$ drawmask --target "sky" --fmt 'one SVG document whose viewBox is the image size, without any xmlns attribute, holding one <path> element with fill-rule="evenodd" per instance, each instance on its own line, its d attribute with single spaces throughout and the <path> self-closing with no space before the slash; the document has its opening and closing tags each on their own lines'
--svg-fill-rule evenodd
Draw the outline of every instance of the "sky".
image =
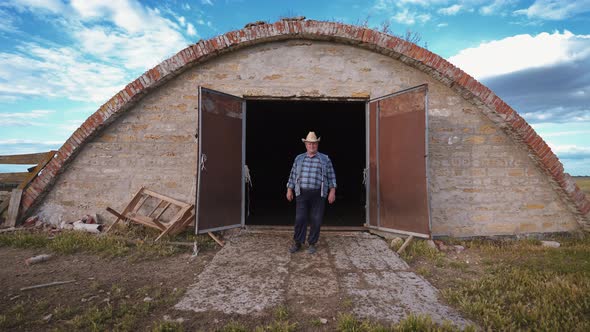
<svg viewBox="0 0 590 332">
<path fill-rule="evenodd" d="M 489 87 L 522 115 L 548 143 L 563 163 L 566 171 L 573 175 L 590 175 L 590 0 L 565 1 L 557 0 L 422 0 L 262 1 L 235 0 L 157 1 L 122 0 L 0 0 L 0 155 L 40 152 L 58 148 L 84 120 L 127 84 L 158 63 L 191 44 L 236 29 L 255 21 L 273 22 L 282 17 L 304 16 L 310 19 L 327 20 L 379 28 L 387 25 L 393 34 L 403 34 L 408 30 L 420 34 L 420 45 L 445 58 Z M 15 171 L 18 166 L 0 165 L 0 172 Z"/>
</svg>

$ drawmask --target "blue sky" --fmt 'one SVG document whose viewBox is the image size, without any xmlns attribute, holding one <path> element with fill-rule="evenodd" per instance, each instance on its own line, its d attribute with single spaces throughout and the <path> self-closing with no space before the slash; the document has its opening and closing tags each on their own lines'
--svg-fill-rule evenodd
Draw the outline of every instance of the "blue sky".
<svg viewBox="0 0 590 332">
<path fill-rule="evenodd" d="M 568 172 L 574 175 L 590 175 L 590 0 L 567 1 L 547 0 L 475 0 L 453 1 L 447 0 L 291 1 L 203 0 L 192 1 L 82 0 L 1 0 L 0 5 L 0 154 L 28 153 L 58 148 L 80 124 L 104 102 L 140 74 L 191 43 L 242 27 L 247 23 L 260 20 L 272 22 L 282 17 L 303 15 L 310 19 L 331 20 L 354 24 L 365 22 L 376 29 L 387 23 L 394 34 L 402 34 L 409 29 L 420 34 L 429 49 L 449 60 L 487 85 L 512 106 L 537 130 L 559 156 Z M 0 171 L 15 170 L 14 166 L 0 165 Z"/>
</svg>

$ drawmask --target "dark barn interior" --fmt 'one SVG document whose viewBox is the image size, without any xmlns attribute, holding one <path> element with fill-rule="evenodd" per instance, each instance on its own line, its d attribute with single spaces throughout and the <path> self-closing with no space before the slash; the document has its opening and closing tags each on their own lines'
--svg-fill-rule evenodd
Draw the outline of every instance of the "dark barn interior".
<svg viewBox="0 0 590 332">
<path fill-rule="evenodd" d="M 333 163 L 337 179 L 336 202 L 331 205 L 327 204 L 323 225 L 338 226 L 360 226 L 364 224 L 366 195 L 363 183 L 363 171 L 365 167 L 366 153 L 365 102 L 360 102 L 249 100 L 247 104 L 246 129 L 246 160 L 252 180 L 252 187 L 246 189 L 246 225 L 292 225 L 294 221 L 295 203 L 286 201 L 286 185 L 295 155 L 305 152 L 305 147 L 301 140 L 310 131 L 315 131 L 320 138 L 319 151 L 328 155 Z"/>
</svg>

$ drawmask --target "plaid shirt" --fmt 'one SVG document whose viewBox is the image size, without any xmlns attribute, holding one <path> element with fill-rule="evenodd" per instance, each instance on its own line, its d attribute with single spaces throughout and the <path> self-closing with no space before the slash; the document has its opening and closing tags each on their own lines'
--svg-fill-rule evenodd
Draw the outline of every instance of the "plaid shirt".
<svg viewBox="0 0 590 332">
<path fill-rule="evenodd" d="M 301 175 L 300 180 L 301 189 L 320 189 L 322 181 L 322 168 L 320 159 L 317 154 L 312 157 L 306 155 L 303 160 Z M 331 161 L 328 157 L 328 162 L 326 166 L 328 179 L 329 188 L 336 188 L 336 179 L 334 169 Z M 297 177 L 296 170 L 296 164 L 294 161 L 290 174 L 287 187 L 292 189 L 295 188 L 295 182 Z"/>
</svg>

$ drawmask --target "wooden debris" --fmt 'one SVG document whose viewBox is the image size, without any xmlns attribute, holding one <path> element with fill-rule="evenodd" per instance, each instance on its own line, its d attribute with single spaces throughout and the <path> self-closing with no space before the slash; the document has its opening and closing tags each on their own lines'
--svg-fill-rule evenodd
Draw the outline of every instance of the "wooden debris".
<svg viewBox="0 0 590 332">
<path fill-rule="evenodd" d="M 1 229 L 0 230 L 0 234 L 3 233 L 7 233 L 21 230 L 20 228 L 10 227 L 11 228 Z"/>
<path fill-rule="evenodd" d="M 7 226 L 12 227 L 16 226 L 17 221 L 20 209 L 20 204 L 23 190 L 18 188 L 12 191 L 9 205 L 8 210 L 6 224 Z"/>
<path fill-rule="evenodd" d="M 167 234 L 173 235 L 179 233 L 188 227 L 195 218 L 195 209 L 194 205 L 185 203 L 142 187 L 135 195 L 125 209 L 120 213 L 109 207 L 106 210 L 117 217 L 116 221 L 107 229 L 108 233 L 120 220 L 132 222 L 156 229 L 162 231 L 155 241 L 157 241 Z M 150 213 L 142 214 L 142 207 L 150 200 L 155 202 L 155 208 L 149 209 Z M 172 207 L 179 210 L 168 220 L 163 220 L 162 217 L 167 210 Z"/>
<path fill-rule="evenodd" d="M 19 289 L 22 291 L 30 290 L 34 289 L 50 287 L 60 285 L 72 283 L 73 283 L 77 280 L 70 280 L 68 281 L 60 281 L 43 284 L 26 287 Z"/>
<path fill-rule="evenodd" d="M 39 255 L 26 259 L 25 262 L 26 265 L 31 265 L 39 263 L 44 262 L 50 259 L 50 258 L 54 256 L 50 254 L 41 254 L 43 255 Z"/>
<path fill-rule="evenodd" d="M 6 155 L 0 156 L 0 164 L 37 164 L 32 171 L 25 173 L 5 173 L 0 175 L 0 183 L 6 182 L 10 184 L 18 180 L 18 185 L 16 189 L 20 190 L 22 196 L 22 191 L 28 186 L 30 182 L 36 178 L 39 173 L 54 157 L 57 152 L 58 151 L 52 150 L 48 152 L 30 154 L 14 155 Z M 20 207 L 20 197 L 18 200 L 18 206 L 15 198 L 12 210 L 11 211 L 9 201 L 0 202 L 0 215 L 7 209 L 9 209 L 7 222 L 8 226 L 14 226 L 18 224 L 18 214 Z M 12 195 L 10 202 L 13 202 Z"/>
<path fill-rule="evenodd" d="M 222 247 L 224 247 L 224 242 L 220 240 L 220 239 L 211 232 L 206 233 L 216 242 Z"/>
<path fill-rule="evenodd" d="M 413 239 L 413 235 L 410 235 L 405 241 L 396 253 L 401 254 L 410 243 Z"/>
<path fill-rule="evenodd" d="M 40 153 L 27 154 L 13 155 L 0 155 L 0 164 L 19 164 L 23 165 L 30 164 L 35 164 L 37 163 L 46 156 L 47 152 Z"/>
</svg>

